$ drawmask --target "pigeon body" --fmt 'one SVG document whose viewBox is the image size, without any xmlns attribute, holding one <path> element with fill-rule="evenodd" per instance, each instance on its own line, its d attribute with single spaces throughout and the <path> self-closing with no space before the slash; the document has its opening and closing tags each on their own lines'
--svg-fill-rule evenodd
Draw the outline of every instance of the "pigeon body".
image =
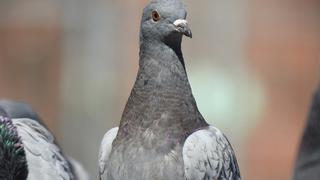
<svg viewBox="0 0 320 180">
<path fill-rule="evenodd" d="M 37 114 L 33 111 L 31 107 L 24 103 L 4 100 L 0 101 L 0 107 L 6 114 L 8 120 L 16 130 L 17 135 L 21 141 L 23 145 L 23 149 L 25 153 L 25 162 L 27 165 L 28 175 L 27 173 L 27 178 L 31 180 L 71 180 L 75 179 L 84 180 L 90 179 L 87 174 L 75 160 L 69 160 L 61 151 L 59 147 L 55 142 L 55 138 L 47 128 L 43 124 L 41 120 Z M 78 174 L 76 170 L 81 170 L 84 175 L 80 176 L 76 175 Z"/>
<path fill-rule="evenodd" d="M 147 180 L 152 179 L 183 180 L 200 180 L 204 179 L 211 180 L 240 180 L 240 174 L 234 153 L 230 144 L 224 135 L 217 129 L 208 125 L 198 110 L 187 76 L 181 48 L 182 36 L 185 35 L 191 37 L 192 33 L 185 19 L 187 14 L 182 1 L 178 0 L 153 0 L 145 7 L 141 21 L 140 40 L 140 55 L 138 75 L 122 116 L 119 128 L 115 128 L 107 132 L 102 141 L 99 158 L 100 179 L 107 180 Z"/>
<path fill-rule="evenodd" d="M 313 98 L 313 101 L 310 110 L 309 115 L 301 142 L 297 158 L 294 171 L 293 180 L 316 180 L 320 179 L 320 89 L 318 89 Z"/>
</svg>

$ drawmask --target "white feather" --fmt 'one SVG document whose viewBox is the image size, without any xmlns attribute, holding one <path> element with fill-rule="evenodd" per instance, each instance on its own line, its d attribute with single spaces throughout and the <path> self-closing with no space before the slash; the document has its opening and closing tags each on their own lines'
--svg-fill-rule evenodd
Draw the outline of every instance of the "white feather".
<svg viewBox="0 0 320 180">
<path fill-rule="evenodd" d="M 105 171 L 106 167 L 105 166 L 109 158 L 109 156 L 111 152 L 112 148 L 112 144 L 118 132 L 118 127 L 117 127 L 110 130 L 105 134 L 101 143 L 99 154 L 99 170 L 100 178 L 104 176 L 102 175 L 107 173 Z"/>
</svg>

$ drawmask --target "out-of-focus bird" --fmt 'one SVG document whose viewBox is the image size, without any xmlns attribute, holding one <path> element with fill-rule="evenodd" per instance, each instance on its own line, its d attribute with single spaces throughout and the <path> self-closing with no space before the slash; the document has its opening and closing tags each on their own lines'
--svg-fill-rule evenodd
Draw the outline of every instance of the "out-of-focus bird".
<svg viewBox="0 0 320 180">
<path fill-rule="evenodd" d="M 303 136 L 302 137 L 298 154 L 296 161 L 295 167 L 294 169 L 293 180 L 320 180 L 320 87 L 314 95 L 312 105 L 311 104 L 309 115 L 306 124 Z"/>
<path fill-rule="evenodd" d="M 13 179 L 48 180 L 88 180 L 89 176 L 80 164 L 76 161 L 64 155 L 56 143 L 53 135 L 45 126 L 37 114 L 33 111 L 31 107 L 24 103 L 4 100 L 0 100 L 0 105 L 0 129 L 0 146 L 3 146 L 0 150 L 0 180 L 3 174 L 4 177 L 13 177 L 11 178 L 3 178 L 9 180 Z M 16 174 L 22 175 L 19 178 Z M 16 165 L 19 168 L 15 168 Z"/>
<path fill-rule="evenodd" d="M 137 78 L 123 113 L 119 128 L 112 129 L 105 134 L 101 144 L 99 156 L 100 179 L 107 180 L 148 180 L 155 179 L 178 180 L 237 180 L 241 179 L 236 157 L 232 148 L 226 137 L 216 128 L 208 124 L 199 112 L 188 81 L 181 45 L 183 35 L 192 37 L 191 31 L 186 20 L 187 13 L 182 0 L 152 0 L 144 9 L 141 22 L 140 37 L 140 58 Z"/>
</svg>

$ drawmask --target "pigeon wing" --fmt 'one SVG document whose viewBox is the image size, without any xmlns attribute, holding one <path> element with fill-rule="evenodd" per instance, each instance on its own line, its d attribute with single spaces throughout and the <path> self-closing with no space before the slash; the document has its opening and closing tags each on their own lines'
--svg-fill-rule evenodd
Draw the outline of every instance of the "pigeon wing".
<svg viewBox="0 0 320 180">
<path fill-rule="evenodd" d="M 17 128 L 18 133 L 22 140 L 26 154 L 28 164 L 29 172 L 28 179 L 37 180 L 51 180 L 56 179 L 67 180 L 74 179 L 69 165 L 67 160 L 63 156 L 60 150 L 54 143 L 54 138 L 52 134 L 38 122 L 31 119 L 25 118 L 19 119 L 12 119 L 13 123 Z"/>
<path fill-rule="evenodd" d="M 233 150 L 229 142 L 225 136 L 217 129 L 211 126 L 206 129 L 199 130 L 190 135 L 186 140 L 183 147 L 183 157 L 185 174 L 186 180 L 217 180 L 215 179 L 224 180 L 240 180 L 240 173 L 235 155 Z"/>
</svg>

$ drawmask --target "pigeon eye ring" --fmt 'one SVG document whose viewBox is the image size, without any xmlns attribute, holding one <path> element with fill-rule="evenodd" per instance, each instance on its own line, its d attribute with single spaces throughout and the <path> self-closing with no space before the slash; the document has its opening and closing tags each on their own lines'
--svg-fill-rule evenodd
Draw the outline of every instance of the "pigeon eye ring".
<svg viewBox="0 0 320 180">
<path fill-rule="evenodd" d="M 155 10 L 153 11 L 152 12 L 152 16 L 151 14 L 153 21 L 155 21 L 156 22 L 160 20 L 161 18 L 161 17 L 157 11 Z"/>
</svg>

